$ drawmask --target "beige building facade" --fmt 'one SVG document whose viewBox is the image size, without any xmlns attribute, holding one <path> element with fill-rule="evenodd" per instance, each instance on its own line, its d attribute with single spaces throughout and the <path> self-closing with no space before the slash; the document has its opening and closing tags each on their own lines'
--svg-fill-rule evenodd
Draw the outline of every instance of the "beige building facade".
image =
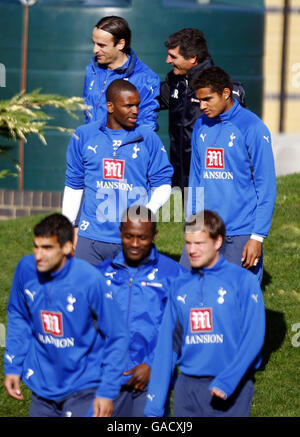
<svg viewBox="0 0 300 437">
<path fill-rule="evenodd" d="M 300 0 L 265 0 L 265 7 L 266 11 L 265 18 L 264 67 L 264 90 L 263 111 L 262 118 L 273 134 L 281 133 L 292 134 L 300 133 Z M 286 9 L 286 16 L 284 13 Z"/>
</svg>

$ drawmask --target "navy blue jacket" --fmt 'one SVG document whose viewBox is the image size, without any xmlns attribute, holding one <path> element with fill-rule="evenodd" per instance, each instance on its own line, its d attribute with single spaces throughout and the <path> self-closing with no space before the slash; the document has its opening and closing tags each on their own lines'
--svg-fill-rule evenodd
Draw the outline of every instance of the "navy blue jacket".
<svg viewBox="0 0 300 437">
<path fill-rule="evenodd" d="M 188 186 L 188 182 L 191 154 L 191 141 L 193 128 L 196 121 L 203 113 L 200 109 L 200 103 L 195 91 L 192 87 L 192 83 L 195 77 L 204 70 L 214 65 L 212 58 L 208 55 L 204 60 L 188 71 L 186 75 L 175 75 L 172 71 L 168 73 L 165 79 L 161 84 L 160 99 L 160 110 L 169 109 L 169 115 L 170 156 L 170 161 L 174 169 L 174 173 L 172 183 L 174 187 L 178 186 L 182 190 Z M 245 92 L 243 86 L 237 81 L 233 80 L 233 95 L 245 106 Z"/>
</svg>

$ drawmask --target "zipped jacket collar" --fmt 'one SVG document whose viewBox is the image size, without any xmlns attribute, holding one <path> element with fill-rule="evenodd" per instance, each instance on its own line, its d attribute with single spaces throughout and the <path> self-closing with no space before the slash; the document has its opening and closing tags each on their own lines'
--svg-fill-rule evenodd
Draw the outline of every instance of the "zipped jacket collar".
<svg viewBox="0 0 300 437">
<path fill-rule="evenodd" d="M 130 48 L 130 52 L 128 55 L 128 60 L 123 66 L 119 67 L 113 71 L 119 74 L 124 74 L 124 77 L 128 77 L 133 73 L 137 59 L 136 53 L 131 49 Z M 94 72 L 96 72 L 98 68 L 102 68 L 105 69 L 105 67 L 102 67 L 97 63 L 96 56 L 91 59 L 91 64 Z"/>
</svg>

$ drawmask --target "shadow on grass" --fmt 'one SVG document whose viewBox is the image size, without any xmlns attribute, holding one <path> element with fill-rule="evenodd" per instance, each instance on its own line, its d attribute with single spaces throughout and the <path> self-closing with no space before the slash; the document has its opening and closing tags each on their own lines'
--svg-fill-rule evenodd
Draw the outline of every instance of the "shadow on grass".
<svg viewBox="0 0 300 437">
<path fill-rule="evenodd" d="M 262 351 L 262 364 L 260 370 L 264 370 L 272 354 L 280 348 L 284 341 L 287 331 L 287 327 L 283 313 L 267 309 L 266 310 L 266 327 L 265 342 Z"/>
<path fill-rule="evenodd" d="M 272 354 L 280 348 L 284 341 L 287 331 L 287 327 L 284 316 L 284 313 L 267 309 L 266 310 L 266 327 L 265 342 L 262 351 L 262 362 L 261 369 L 263 370 L 266 366 Z M 261 286 L 263 294 L 268 285 L 272 282 L 272 276 L 264 269 L 262 282 Z"/>
<path fill-rule="evenodd" d="M 272 276 L 265 270 L 264 269 L 263 274 L 262 282 L 261 284 L 262 292 L 264 292 L 267 285 L 268 286 L 271 282 Z"/>
</svg>

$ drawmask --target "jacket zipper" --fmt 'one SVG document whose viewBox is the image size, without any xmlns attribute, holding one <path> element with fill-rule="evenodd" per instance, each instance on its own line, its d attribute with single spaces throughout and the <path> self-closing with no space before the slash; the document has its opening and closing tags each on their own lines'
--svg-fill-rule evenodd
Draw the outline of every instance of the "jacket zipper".
<svg viewBox="0 0 300 437">
<path fill-rule="evenodd" d="M 130 277 L 128 286 L 129 286 L 128 304 L 127 321 L 127 328 L 129 328 L 129 319 L 131 303 L 131 298 L 133 277 Z"/>
<path fill-rule="evenodd" d="M 205 279 L 204 274 L 201 270 L 201 272 L 199 272 L 200 284 L 200 306 L 204 306 L 204 283 Z"/>
</svg>

